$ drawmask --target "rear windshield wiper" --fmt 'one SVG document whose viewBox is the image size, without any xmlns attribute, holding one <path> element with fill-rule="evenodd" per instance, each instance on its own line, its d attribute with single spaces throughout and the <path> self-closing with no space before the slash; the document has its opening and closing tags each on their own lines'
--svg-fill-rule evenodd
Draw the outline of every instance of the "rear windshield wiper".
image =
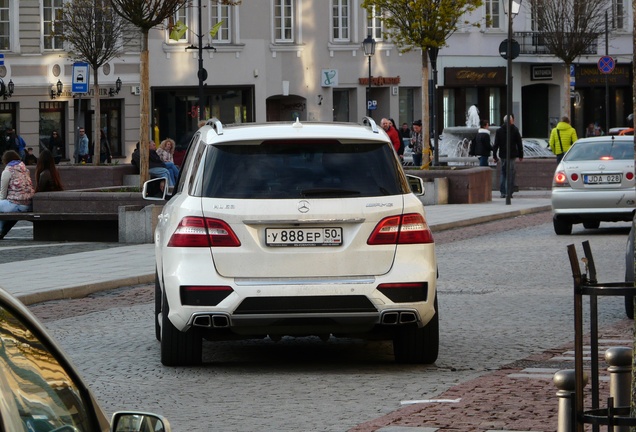
<svg viewBox="0 0 636 432">
<path fill-rule="evenodd" d="M 359 195 L 362 193 L 356 190 L 335 188 L 313 188 L 309 189 L 305 189 L 300 192 L 303 197 L 330 196 L 346 196 Z"/>
</svg>

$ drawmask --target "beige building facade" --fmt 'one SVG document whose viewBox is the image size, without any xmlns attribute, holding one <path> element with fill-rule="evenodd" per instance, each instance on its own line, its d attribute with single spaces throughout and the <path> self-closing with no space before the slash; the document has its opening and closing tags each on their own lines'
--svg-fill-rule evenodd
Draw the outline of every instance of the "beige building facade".
<svg viewBox="0 0 636 432">
<path fill-rule="evenodd" d="M 168 25 L 151 30 L 149 44 L 152 139 L 159 140 L 170 137 L 183 144 L 198 125 L 199 118 L 218 117 L 224 124 L 272 121 L 361 121 L 367 114 L 370 100 L 373 118 L 392 117 L 398 124 L 422 118 L 422 52 L 418 49 L 403 54 L 386 36 L 380 19 L 360 7 L 361 0 L 271 0 L 243 1 L 239 6 L 224 6 L 210 0 L 193 0 L 173 18 L 189 27 L 179 40 L 171 39 Z M 3 56 L 0 72 L 6 90 L 0 101 L 0 139 L 7 128 L 14 127 L 30 147 L 46 146 L 52 130 L 58 130 L 65 139 L 64 158 L 72 160 L 78 127 L 84 126 L 91 137 L 98 127 L 106 131 L 115 160 L 128 161 L 139 136 L 139 47 L 135 43 L 99 70 L 101 119 L 95 119 L 91 85 L 88 93 L 73 92 L 75 62 L 61 38 L 54 36 L 55 16 L 63 0 L 0 0 L 0 52 Z M 626 0 L 610 0 L 611 8 L 607 54 L 604 37 L 575 63 L 572 101 L 564 101 L 564 68 L 562 62 L 546 52 L 533 25 L 532 12 L 525 3 L 514 21 L 514 39 L 520 43 L 520 54 L 513 62 L 513 112 L 524 136 L 545 137 L 567 103 L 571 104 L 573 123 L 581 132 L 589 121 L 599 121 L 604 127 L 621 126 L 632 109 L 632 15 Z M 507 37 L 508 28 L 502 0 L 484 0 L 484 5 L 465 19 L 472 23 L 481 23 L 481 27 L 467 26 L 453 34 L 438 55 L 435 96 L 437 132 L 449 126 L 464 125 L 468 108 L 476 104 L 482 117 L 498 125 L 506 111 L 506 61 L 500 54 L 499 46 Z M 361 45 L 369 34 L 377 42 L 371 61 L 371 83 L 369 96 L 369 60 Z M 606 54 L 616 61 L 616 69 L 607 76 L 599 71 L 598 62 Z M 610 111 L 610 125 L 605 125 L 605 111 Z M 219 23 L 219 30 L 213 37 L 209 31 Z M 432 82 L 432 73 L 424 82 Z"/>
</svg>

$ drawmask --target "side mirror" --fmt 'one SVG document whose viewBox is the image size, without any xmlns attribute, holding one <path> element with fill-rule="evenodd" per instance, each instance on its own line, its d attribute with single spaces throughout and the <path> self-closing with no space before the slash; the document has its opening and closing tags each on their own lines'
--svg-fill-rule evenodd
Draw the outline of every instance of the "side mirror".
<svg viewBox="0 0 636 432">
<path fill-rule="evenodd" d="M 168 183 L 167 179 L 162 177 L 163 178 L 157 178 L 146 181 L 143 186 L 142 197 L 147 200 L 165 200 L 168 192 Z"/>
<path fill-rule="evenodd" d="M 425 195 L 425 190 L 424 183 L 423 179 L 417 176 L 407 174 L 407 179 L 411 190 L 414 194 L 418 196 L 422 196 Z"/>
<path fill-rule="evenodd" d="M 111 432 L 171 432 L 171 428 L 166 418 L 151 413 L 133 412 L 117 412 L 113 414 L 111 425 Z"/>
</svg>

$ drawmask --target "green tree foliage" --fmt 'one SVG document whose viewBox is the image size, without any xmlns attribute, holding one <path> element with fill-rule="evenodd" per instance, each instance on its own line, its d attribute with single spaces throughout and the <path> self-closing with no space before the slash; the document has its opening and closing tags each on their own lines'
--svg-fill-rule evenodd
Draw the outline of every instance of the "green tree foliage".
<svg viewBox="0 0 636 432">
<path fill-rule="evenodd" d="M 94 164 L 99 163 L 100 145 L 99 121 L 100 115 L 98 69 L 120 54 L 124 44 L 130 40 L 131 34 L 128 30 L 128 23 L 120 18 L 112 8 L 110 0 L 75 0 L 64 3 L 60 14 L 56 18 L 56 31 L 69 46 L 70 50 L 70 56 L 77 61 L 84 61 L 91 66 L 93 73 L 93 81 L 95 118 L 97 122 L 96 126 L 93 130 L 94 156 Z"/>
<path fill-rule="evenodd" d="M 422 53 L 422 135 L 426 137 L 430 136 L 430 115 L 428 107 L 429 94 L 428 90 L 429 68 L 429 50 L 436 51 L 445 46 L 449 37 L 459 28 L 480 24 L 461 20 L 462 18 L 482 5 L 482 0 L 364 0 L 361 6 L 366 9 L 370 17 L 374 9 L 381 11 L 381 17 L 385 33 L 384 39 L 389 40 L 397 45 L 401 52 L 406 52 L 416 49 L 420 49 Z M 423 166 L 428 166 L 428 158 L 430 146 L 429 140 L 424 139 L 425 148 Z"/>
</svg>

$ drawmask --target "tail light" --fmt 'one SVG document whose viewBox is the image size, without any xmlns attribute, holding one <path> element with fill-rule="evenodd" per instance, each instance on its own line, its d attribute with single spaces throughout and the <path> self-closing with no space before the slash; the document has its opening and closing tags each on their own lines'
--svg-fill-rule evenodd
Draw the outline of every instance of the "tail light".
<svg viewBox="0 0 636 432">
<path fill-rule="evenodd" d="M 565 171 L 557 171 L 554 176 L 553 181 L 553 186 L 557 187 L 562 186 L 568 186 L 569 184 Z"/>
<path fill-rule="evenodd" d="M 434 243 L 432 234 L 426 222 L 421 214 L 415 213 L 393 216 L 385 218 L 379 222 L 368 239 L 367 244 L 371 245 L 392 244 L 411 244 Z"/>
<path fill-rule="evenodd" d="M 239 247 L 241 244 L 237 237 L 228 224 L 221 220 L 217 219 L 198 217 L 185 217 L 181 221 L 172 235 L 168 243 L 168 247 Z"/>
</svg>

